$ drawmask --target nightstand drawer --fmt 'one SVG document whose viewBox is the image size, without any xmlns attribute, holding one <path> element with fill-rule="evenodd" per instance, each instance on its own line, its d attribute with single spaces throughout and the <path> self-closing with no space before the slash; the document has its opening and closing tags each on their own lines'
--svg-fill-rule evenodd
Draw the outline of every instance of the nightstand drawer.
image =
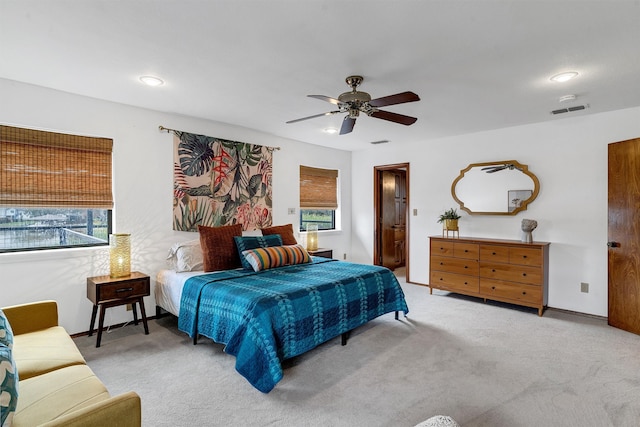
<svg viewBox="0 0 640 427">
<path fill-rule="evenodd" d="M 150 291 L 149 286 L 149 280 L 140 279 L 138 280 L 134 280 L 100 285 L 97 290 L 97 301 L 105 301 L 113 299 L 120 299 L 135 296 L 144 296 L 149 295 Z"/>
</svg>

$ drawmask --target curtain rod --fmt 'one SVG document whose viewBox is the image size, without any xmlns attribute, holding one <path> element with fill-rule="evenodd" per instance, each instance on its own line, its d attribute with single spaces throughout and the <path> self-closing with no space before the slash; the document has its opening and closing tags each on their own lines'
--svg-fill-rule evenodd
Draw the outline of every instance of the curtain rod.
<svg viewBox="0 0 640 427">
<path fill-rule="evenodd" d="M 162 131 L 160 132 L 166 131 L 167 133 L 172 132 L 181 132 L 183 131 L 178 131 L 174 129 L 163 127 L 165 126 L 159 125 L 159 131 Z M 272 150 L 280 150 L 281 148 L 282 147 L 277 147 L 265 146 L 267 149 Z M 261 144 L 257 144 L 255 145 L 259 145 Z"/>
</svg>

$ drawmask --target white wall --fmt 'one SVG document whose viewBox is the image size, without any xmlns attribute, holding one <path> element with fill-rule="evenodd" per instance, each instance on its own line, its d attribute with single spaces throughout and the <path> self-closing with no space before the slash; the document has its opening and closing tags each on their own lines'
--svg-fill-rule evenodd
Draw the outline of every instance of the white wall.
<svg viewBox="0 0 640 427">
<path fill-rule="evenodd" d="M 533 232 L 534 240 L 550 242 L 549 306 L 601 316 L 607 316 L 607 143 L 640 137 L 640 107 L 614 112 L 558 119 L 550 122 L 502 129 L 442 139 L 399 145 L 380 145 L 365 151 L 354 152 L 352 158 L 353 189 L 360 189 L 353 192 L 353 253 L 359 255 L 352 260 L 359 262 L 371 262 L 373 251 L 373 172 L 373 166 L 406 162 L 410 162 L 410 212 L 417 208 L 418 216 L 410 215 L 410 280 L 428 284 L 428 236 L 441 234 L 441 225 L 436 222 L 438 215 L 445 209 L 457 206 L 450 193 L 450 184 L 468 164 L 514 159 L 524 164 L 540 179 L 541 190 L 538 197 L 527 210 L 514 216 L 487 216 L 462 214 L 460 222 L 461 236 L 515 239 L 521 239 L 520 224 L 523 218 L 538 220 L 538 228 Z M 590 293 L 580 293 L 580 282 L 590 283 Z"/>
<path fill-rule="evenodd" d="M 0 79 L 0 123 L 5 124 L 68 133 L 112 138 L 114 142 L 114 231 L 132 233 L 132 269 L 144 272 L 153 278 L 164 267 L 167 251 L 174 242 L 198 238 L 196 233 L 177 232 L 172 230 L 172 135 L 158 131 L 160 126 L 250 143 L 282 147 L 274 155 L 273 178 L 273 224 L 299 223 L 299 164 L 340 170 L 341 185 L 342 231 L 320 234 L 320 246 L 333 248 L 335 254 L 349 253 L 351 243 L 351 153 L 293 141 L 226 124 L 141 109 Z M 86 277 L 108 274 L 108 249 L 103 247 L 98 249 L 78 249 L 0 254 L 0 307 L 43 299 L 56 299 L 59 305 L 60 323 L 71 333 L 88 331 L 92 304 L 86 297 Z M 125 322 L 132 317 L 123 306 L 107 310 L 105 325 Z M 153 315 L 155 306 L 153 295 L 145 300 L 148 315 Z M 288 215 L 287 208 L 296 208 L 296 215 Z"/>
</svg>

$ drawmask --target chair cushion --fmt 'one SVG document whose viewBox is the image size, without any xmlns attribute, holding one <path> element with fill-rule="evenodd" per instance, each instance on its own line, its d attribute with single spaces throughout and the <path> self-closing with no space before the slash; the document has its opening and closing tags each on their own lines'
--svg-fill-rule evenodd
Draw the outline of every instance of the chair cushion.
<svg viewBox="0 0 640 427">
<path fill-rule="evenodd" d="M 73 341 L 64 328 L 57 326 L 42 330 L 23 334 L 15 335 L 14 340 L 13 355 L 22 381 L 37 375 L 72 365 L 86 364 L 85 360 Z"/>
<path fill-rule="evenodd" d="M 53 371 L 27 379 L 20 379 L 20 397 L 14 417 L 12 427 L 30 426 L 39 425 L 56 419 L 69 413 L 107 399 L 110 397 L 106 388 L 87 365 L 75 365 Z"/>
</svg>

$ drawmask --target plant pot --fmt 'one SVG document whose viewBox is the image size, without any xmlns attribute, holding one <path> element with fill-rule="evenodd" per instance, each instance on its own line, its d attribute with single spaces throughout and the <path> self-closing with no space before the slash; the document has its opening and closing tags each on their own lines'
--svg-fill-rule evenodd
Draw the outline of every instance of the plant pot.
<svg viewBox="0 0 640 427">
<path fill-rule="evenodd" d="M 457 231 L 458 229 L 458 219 L 445 219 L 444 224 L 444 229 L 447 230 L 453 230 Z"/>
</svg>

